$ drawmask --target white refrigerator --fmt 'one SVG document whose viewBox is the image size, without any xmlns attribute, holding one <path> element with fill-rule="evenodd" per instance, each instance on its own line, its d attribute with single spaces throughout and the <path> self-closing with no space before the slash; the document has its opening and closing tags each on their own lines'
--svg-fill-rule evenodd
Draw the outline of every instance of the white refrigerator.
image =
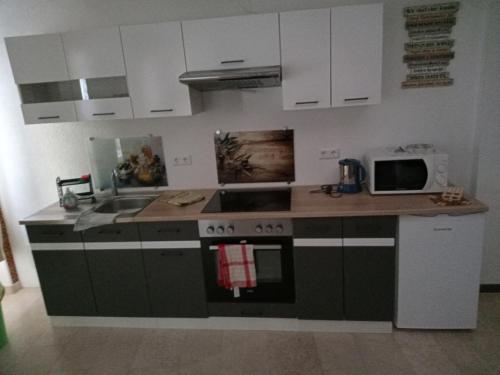
<svg viewBox="0 0 500 375">
<path fill-rule="evenodd" d="M 476 327 L 480 280 L 480 274 L 485 214 L 471 214 L 459 216 L 440 215 L 431 217 L 415 216 L 400 216 L 399 227 L 397 264 L 396 327 L 401 328 L 428 329 L 472 329 Z"/>
</svg>

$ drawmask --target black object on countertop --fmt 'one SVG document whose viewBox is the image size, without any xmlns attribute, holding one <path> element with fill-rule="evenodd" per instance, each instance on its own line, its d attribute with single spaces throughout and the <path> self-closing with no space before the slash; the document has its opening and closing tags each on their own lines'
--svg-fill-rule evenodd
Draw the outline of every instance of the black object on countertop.
<svg viewBox="0 0 500 375">
<path fill-rule="evenodd" d="M 213 196 L 201 212 L 203 213 L 241 212 L 281 211 L 289 211 L 291 204 L 291 188 L 287 187 L 285 188 L 273 188 L 251 189 L 239 189 L 217 190 Z"/>
</svg>

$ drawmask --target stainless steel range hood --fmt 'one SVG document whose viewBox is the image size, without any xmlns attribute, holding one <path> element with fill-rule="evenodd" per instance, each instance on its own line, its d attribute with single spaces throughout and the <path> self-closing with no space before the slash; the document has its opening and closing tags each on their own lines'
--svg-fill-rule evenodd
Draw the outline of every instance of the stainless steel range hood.
<svg viewBox="0 0 500 375">
<path fill-rule="evenodd" d="M 190 71 L 180 74 L 179 81 L 191 87 L 201 91 L 206 91 L 232 89 L 244 89 L 249 88 L 272 87 L 281 85 L 281 65 L 271 66 L 220 70 L 198 71 Z"/>
</svg>

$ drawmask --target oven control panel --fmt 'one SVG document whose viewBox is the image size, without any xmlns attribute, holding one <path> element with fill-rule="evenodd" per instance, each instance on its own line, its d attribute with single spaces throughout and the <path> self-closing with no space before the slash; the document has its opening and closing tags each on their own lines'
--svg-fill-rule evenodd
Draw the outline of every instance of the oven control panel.
<svg viewBox="0 0 500 375">
<path fill-rule="evenodd" d="M 199 220 L 198 223 L 200 237 L 251 237 L 260 236 L 264 237 L 275 236 L 292 236 L 293 228 L 291 219 L 267 219 L 265 220 Z"/>
</svg>

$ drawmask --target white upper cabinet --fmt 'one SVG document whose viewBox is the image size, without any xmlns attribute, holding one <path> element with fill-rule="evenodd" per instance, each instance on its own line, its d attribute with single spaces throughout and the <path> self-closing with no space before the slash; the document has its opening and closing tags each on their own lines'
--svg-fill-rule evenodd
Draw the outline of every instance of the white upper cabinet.
<svg viewBox="0 0 500 375">
<path fill-rule="evenodd" d="M 371 4 L 369 5 L 345 6 L 332 8 L 331 29 L 332 44 L 331 49 L 332 79 L 332 107 L 371 104 L 380 104 L 381 96 L 382 57 L 383 33 L 383 4 Z"/>
<path fill-rule="evenodd" d="M 282 68 L 283 106 L 285 110 L 318 108 L 327 108 L 331 106 L 330 97 L 331 92 L 330 75 L 330 8 L 310 10 L 296 11 L 280 13 L 281 50 Z"/>
<path fill-rule="evenodd" d="M 44 82 L 50 82 L 68 80 L 68 73 L 65 59 L 63 46 L 60 34 L 48 34 L 41 35 L 14 37 L 6 38 L 5 41 L 15 81 L 18 84 Z"/>
<path fill-rule="evenodd" d="M 70 79 L 91 78 L 121 76 L 126 76 L 120 37 L 118 26 L 117 28 L 100 29 L 70 32 L 62 34 Z"/>
<path fill-rule="evenodd" d="M 200 93 L 192 92 L 189 87 L 179 82 L 179 76 L 186 71 L 184 52 L 180 22 L 170 22 L 155 24 L 126 26 L 120 27 L 124 52 L 127 69 L 127 79 L 135 117 L 140 118 L 190 115 L 198 109 L 194 104 L 195 99 L 199 99 Z"/>
<path fill-rule="evenodd" d="M 223 18 L 194 20 L 182 22 L 187 66 L 187 71 L 223 69 L 276 65 L 280 65 L 278 14 L 258 14 Z"/>
</svg>

